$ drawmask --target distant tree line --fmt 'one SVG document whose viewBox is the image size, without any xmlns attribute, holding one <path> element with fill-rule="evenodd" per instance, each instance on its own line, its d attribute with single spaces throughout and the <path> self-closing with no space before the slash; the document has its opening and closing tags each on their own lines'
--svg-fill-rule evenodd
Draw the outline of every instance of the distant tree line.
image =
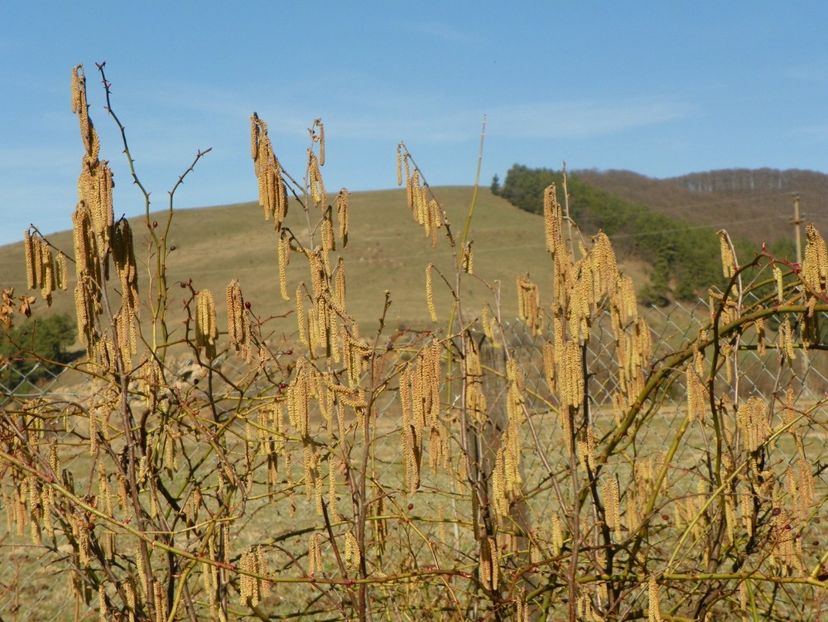
<svg viewBox="0 0 828 622">
<path fill-rule="evenodd" d="M 610 236 L 617 252 L 642 259 L 651 265 L 650 280 L 640 291 L 645 303 L 666 304 L 670 298 L 689 299 L 703 293 L 710 284 L 721 284 L 723 280 L 718 239 L 714 229 L 691 224 L 684 220 L 662 214 L 645 205 L 629 202 L 592 186 L 572 174 L 567 179 L 570 215 L 587 234 L 602 230 Z M 542 200 L 544 189 L 554 182 L 557 186 L 559 202 L 564 203 L 561 171 L 544 168 L 531 168 L 516 163 L 509 170 L 502 184 L 495 177 L 491 190 L 521 209 L 534 213 L 542 213 Z M 737 254 L 744 260 L 752 259 L 757 249 L 751 242 L 734 238 Z M 787 253 L 790 249 L 779 247 L 778 252 Z"/>
</svg>

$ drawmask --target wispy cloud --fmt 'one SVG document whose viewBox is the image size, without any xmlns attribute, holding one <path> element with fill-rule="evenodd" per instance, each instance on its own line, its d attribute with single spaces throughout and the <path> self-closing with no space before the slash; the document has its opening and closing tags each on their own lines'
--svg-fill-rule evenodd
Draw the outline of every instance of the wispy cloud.
<svg viewBox="0 0 828 622">
<path fill-rule="evenodd" d="M 71 147 L 51 146 L 34 147 L 30 146 L 17 147 L 13 146 L 0 148 L 0 170 L 4 173 L 13 173 L 25 172 L 29 175 L 38 175 L 45 171 L 52 171 L 67 167 L 75 167 L 80 168 L 80 156 L 77 148 L 73 151 Z"/>
<path fill-rule="evenodd" d="M 405 24 L 405 29 L 413 33 L 423 35 L 441 40 L 448 43 L 463 44 L 467 44 L 475 41 L 475 37 L 470 33 L 458 29 L 445 23 L 429 21 L 427 22 L 410 22 Z"/>
<path fill-rule="evenodd" d="M 615 100 L 611 103 L 592 101 L 546 102 L 495 106 L 486 110 L 451 105 L 447 102 L 426 106 L 390 109 L 374 109 L 368 114 L 333 111 L 325 122 L 342 137 L 352 138 L 397 140 L 408 137 L 430 142 L 454 142 L 475 138 L 484 111 L 488 117 L 488 130 L 490 135 L 518 139 L 530 138 L 549 139 L 570 138 L 583 139 L 612 134 L 642 127 L 663 124 L 686 118 L 697 110 L 690 103 L 652 98 L 654 99 Z"/>
<path fill-rule="evenodd" d="M 802 126 L 792 129 L 789 133 L 790 136 L 810 142 L 820 143 L 828 141 L 828 124 L 817 124 L 813 125 Z"/>
<path fill-rule="evenodd" d="M 536 103 L 495 107 L 489 114 L 491 133 L 511 138 L 585 138 L 616 133 L 641 127 L 662 124 L 688 117 L 696 110 L 690 103 L 653 98 L 630 100 L 614 100 L 610 102 L 586 101 Z"/>
<path fill-rule="evenodd" d="M 824 82 L 828 80 L 828 61 L 816 61 L 795 65 L 787 68 L 784 72 L 788 77 L 796 80 L 813 83 L 818 82 Z"/>
</svg>

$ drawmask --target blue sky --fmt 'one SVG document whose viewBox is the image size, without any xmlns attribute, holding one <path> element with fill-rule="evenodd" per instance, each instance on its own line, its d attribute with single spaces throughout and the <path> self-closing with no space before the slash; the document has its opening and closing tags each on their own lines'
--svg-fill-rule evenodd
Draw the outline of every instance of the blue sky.
<svg viewBox="0 0 828 622">
<path fill-rule="evenodd" d="M 143 204 L 129 181 L 118 139 L 106 114 L 94 63 L 105 59 L 114 94 L 113 106 L 126 125 L 139 173 L 153 193 L 156 208 L 163 208 L 167 191 L 199 148 L 214 148 L 178 194 L 179 206 L 188 207 L 252 200 L 257 192 L 248 149 L 248 117 L 255 109 L 269 124 L 277 155 L 294 177 L 302 174 L 309 125 L 316 116 L 325 120 L 327 137 L 326 186 L 362 190 L 394 186 L 394 147 L 404 139 L 432 184 L 470 184 L 473 180 L 482 114 L 489 115 L 483 182 L 515 163 L 555 167 L 565 158 L 570 168 L 626 168 L 657 178 L 722 167 L 828 168 L 828 47 L 825 36 L 828 8 L 825 2 L 394 2 L 18 2 L 0 2 L 0 210 L 0 244 L 20 239 L 30 221 L 46 232 L 69 228 L 81 153 L 77 122 L 70 110 L 69 79 L 72 65 L 85 64 L 90 90 L 91 113 L 102 137 L 102 157 L 110 160 L 116 175 L 116 215 L 138 213 Z"/>
</svg>

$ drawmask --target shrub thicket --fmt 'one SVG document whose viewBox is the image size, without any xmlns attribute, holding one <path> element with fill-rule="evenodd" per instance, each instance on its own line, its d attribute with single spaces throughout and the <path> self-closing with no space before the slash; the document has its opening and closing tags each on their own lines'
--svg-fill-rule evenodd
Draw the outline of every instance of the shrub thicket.
<svg viewBox="0 0 828 622">
<path fill-rule="evenodd" d="M 710 284 L 723 285 L 718 257 L 718 243 L 714 230 L 708 227 L 701 227 L 654 211 L 646 206 L 624 200 L 580 180 L 577 175 L 569 175 L 568 182 L 570 216 L 586 231 L 602 230 L 613 238 L 614 244 L 619 251 L 642 259 L 651 265 L 650 281 L 641 291 L 644 302 L 666 302 L 669 296 L 685 300 L 703 293 Z M 559 201 L 563 202 L 562 189 L 562 172 L 549 169 L 533 168 L 515 164 L 507 173 L 500 195 L 521 209 L 535 213 L 542 213 L 544 188 L 555 182 L 559 191 Z M 734 242 L 741 256 L 751 256 L 756 250 L 750 242 L 736 238 Z M 774 251 L 787 251 L 779 245 Z"/>
<path fill-rule="evenodd" d="M 404 144 L 398 147 L 398 174 L 414 224 L 431 244 L 441 243 L 452 258 L 452 270 L 423 265 L 423 329 L 388 330 L 385 319 L 393 298 L 386 291 L 380 319 L 367 334 L 349 310 L 346 282 L 349 205 L 347 190 L 330 195 L 324 184 L 325 138 L 321 120 L 313 121 L 304 178 L 297 182 L 276 159 L 264 120 L 252 115 L 251 150 L 263 214 L 279 265 L 280 298 L 289 299 L 292 314 L 255 315 L 237 278 L 218 296 L 190 280 L 178 284 L 184 294 L 183 317 L 173 330 L 166 269 L 175 190 L 205 152 L 201 152 L 172 189 L 166 222 L 154 222 L 101 66 L 109 113 L 120 129 L 131 174 L 146 200 L 147 260 L 137 263 L 130 225 L 113 217 L 112 177 L 89 114 L 82 68 L 73 71 L 73 102 L 84 144 L 79 203 L 73 216 L 76 314 L 87 356 L 70 366 L 86 378 L 81 398 L 57 393 L 35 400 L 13 399 L 0 412 L 0 498 L 7 514 L 4 547 L 19 547 L 69 581 L 57 583 L 52 611 L 40 605 L 38 617 L 59 616 L 71 598 L 76 620 L 95 609 L 100 620 L 290 619 L 577 620 L 816 619 L 824 599 L 826 580 L 824 467 L 825 400 L 798 400 L 791 370 L 798 361 L 821 354 L 815 318 L 828 309 L 828 251 L 821 235 L 811 226 L 801 268 L 762 252 L 741 264 L 728 235 L 721 233 L 709 252 L 720 259 L 710 293 L 710 322 L 673 351 L 658 358 L 630 276 L 620 273 L 612 243 L 604 232 L 586 241 L 565 221 L 554 183 L 541 189 L 544 235 L 549 261 L 544 280 L 516 279 L 520 326 L 540 348 L 523 350 L 503 317 L 501 284 L 473 271 L 473 203 L 461 230 L 453 226 Z M 780 361 L 773 394 L 765 398 L 740 390 L 740 351 L 747 346 Z M 590 342 L 604 334 L 615 401 L 601 409 L 593 403 Z M 629 223 L 647 227 L 647 214 L 612 202 L 600 212 L 575 211 L 596 226 L 623 236 Z M 26 252 L 33 287 L 49 283 L 48 259 Z M 472 279 L 488 288 L 492 299 L 482 308 L 471 308 L 463 295 Z M 690 250 L 676 240 L 659 258 L 673 271 Z M 673 386 L 686 385 L 686 404 L 668 414 L 662 406 Z M 437 310 L 433 290 L 439 286 L 451 292 L 451 306 Z M 308 268 L 304 282 L 288 280 L 288 261 Z M 147 291 L 138 289 L 136 265 L 149 267 Z M 699 274 L 687 268 L 678 283 L 695 288 Z M 185 376 L 175 362 L 176 348 L 191 360 Z M 3 322 L 16 320 L 14 306 L 3 305 Z"/>
</svg>

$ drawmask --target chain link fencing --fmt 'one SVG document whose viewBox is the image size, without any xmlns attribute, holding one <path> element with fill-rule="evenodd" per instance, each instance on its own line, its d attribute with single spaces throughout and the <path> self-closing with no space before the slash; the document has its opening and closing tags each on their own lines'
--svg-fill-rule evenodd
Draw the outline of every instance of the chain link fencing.
<svg viewBox="0 0 828 622">
<path fill-rule="evenodd" d="M 733 400 L 756 396 L 769 400 L 781 397 L 778 392 L 791 387 L 798 403 L 814 403 L 825 398 L 828 387 L 828 362 L 821 352 L 798 349 L 792 362 L 785 361 L 774 347 L 775 326 L 769 321 L 766 352 L 760 351 L 756 335 L 750 329 L 741 337 L 729 372 L 720 371 L 722 384 L 726 382 Z M 51 579 L 31 558 L 34 548 L 20 548 L 20 540 L 11 532 L 0 528 L 0 549 L 6 571 L 0 574 L 0 619 L 64 619 L 65 610 L 48 617 L 29 617 L 42 608 L 37 602 L 49 593 Z M 550 423 L 544 416 L 554 398 L 546 387 L 543 360 L 544 336 L 535 336 L 522 322 L 514 321 L 503 327 L 510 354 L 516 358 L 525 378 L 528 410 L 537 414 L 524 431 L 527 446 L 532 444 L 531 435 L 538 435 L 548 461 L 561 463 L 566 449 L 542 428 Z M 0 410 L 11 409 L 22 402 L 57 396 L 73 401 L 83 401 L 88 390 L 81 374 L 71 368 L 49 366 L 41 361 L 16 358 L 0 362 Z M 651 329 L 653 367 L 663 365 L 668 354 L 691 343 L 710 321 L 708 302 L 701 300 L 678 303 L 662 308 L 654 306 L 641 310 Z M 614 411 L 618 386 L 615 342 L 608 313 L 594 321 L 588 346 L 588 375 L 590 406 L 597 417 Z M 497 420 L 505 397 L 505 361 L 502 349 L 487 348 L 484 353 L 486 364 L 498 373 L 488 385 L 490 410 L 493 414 L 489 452 L 497 446 L 504 421 Z M 677 425 L 686 407 L 686 387 L 683 373 L 677 373 L 662 402 L 662 426 L 668 428 Z M 195 361 L 180 355 L 170 367 L 176 382 L 193 385 L 203 372 Z M 239 379 L 255 371 L 237 356 L 217 360 L 226 379 Z M 527 473 L 541 474 L 543 470 L 535 452 L 527 452 L 524 466 Z M 656 443 L 661 430 L 652 430 L 643 435 Z M 90 616 L 95 613 L 91 608 L 80 614 Z"/>
</svg>

